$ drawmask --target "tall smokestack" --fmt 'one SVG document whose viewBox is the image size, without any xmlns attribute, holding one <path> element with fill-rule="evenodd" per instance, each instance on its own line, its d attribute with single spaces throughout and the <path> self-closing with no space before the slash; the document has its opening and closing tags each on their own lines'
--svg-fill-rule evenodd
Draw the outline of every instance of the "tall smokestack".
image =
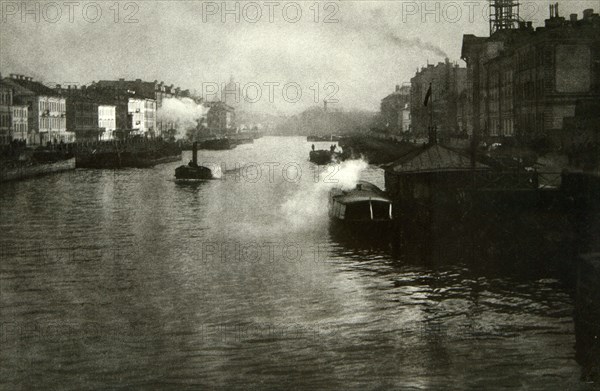
<svg viewBox="0 0 600 391">
<path fill-rule="evenodd" d="M 192 154 L 193 152 L 192 160 L 195 166 L 197 165 L 197 142 L 194 142 L 192 148 Z"/>
</svg>

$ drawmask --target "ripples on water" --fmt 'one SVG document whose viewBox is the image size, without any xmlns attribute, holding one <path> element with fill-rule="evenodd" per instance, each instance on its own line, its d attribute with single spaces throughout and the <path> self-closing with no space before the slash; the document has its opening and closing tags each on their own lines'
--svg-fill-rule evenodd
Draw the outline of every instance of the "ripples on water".
<svg viewBox="0 0 600 391">
<path fill-rule="evenodd" d="M 285 202 L 315 186 L 314 173 L 306 160 L 310 145 L 301 138 L 264 138 L 230 151 L 201 151 L 199 160 L 222 164 L 226 172 L 224 180 L 184 185 L 171 180 L 178 162 L 146 170 L 82 170 L 3 185 L 0 191 L 1 244 L 0 307 L 2 322 L 2 343 L 0 351 L 0 384 L 3 389 L 174 389 L 490 389 L 511 387 L 534 389 L 584 389 L 574 357 L 572 302 L 557 280 L 542 272 L 524 276 L 511 271 L 510 260 L 506 260 L 508 272 L 497 273 L 449 259 L 432 266 L 404 258 L 395 260 L 387 244 L 362 243 L 330 233 L 323 204 L 304 205 L 301 218 L 284 214 Z M 362 176 L 383 187 L 383 175 L 380 169 L 368 169 Z M 261 179 L 250 170 L 249 162 L 262 165 Z M 301 168 L 300 180 L 292 180 L 295 163 Z M 289 162 L 287 181 L 280 170 Z M 277 168 L 269 177 L 265 163 Z"/>
</svg>

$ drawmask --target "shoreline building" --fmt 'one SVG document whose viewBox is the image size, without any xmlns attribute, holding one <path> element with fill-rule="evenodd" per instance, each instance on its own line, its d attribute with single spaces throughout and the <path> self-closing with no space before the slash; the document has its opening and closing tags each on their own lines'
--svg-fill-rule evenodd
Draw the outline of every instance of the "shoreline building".
<svg viewBox="0 0 600 391">
<path fill-rule="evenodd" d="M 454 135 L 461 134 L 464 130 L 459 126 L 458 115 L 458 100 L 465 87 L 467 76 L 467 69 L 463 68 L 446 58 L 444 62 L 440 62 L 436 65 L 430 64 L 418 70 L 411 80 L 410 105 L 411 127 L 416 136 L 428 136 L 431 122 L 437 129 L 437 134 L 440 139 L 446 139 Z M 429 105 L 425 107 L 424 102 L 431 84 L 432 92 Z"/>
<path fill-rule="evenodd" d="M 11 107 L 12 120 L 12 131 L 11 138 L 14 140 L 23 141 L 27 141 L 28 135 L 28 105 L 14 105 L 14 103 Z"/>
<path fill-rule="evenodd" d="M 103 133 L 101 137 L 112 139 L 122 140 L 128 138 L 131 132 L 132 126 L 132 117 L 129 111 L 129 99 L 133 96 L 132 92 L 125 90 L 125 91 L 107 87 L 102 88 L 92 82 L 87 88 L 89 95 L 97 102 L 99 106 L 115 106 L 115 130 L 109 135 Z M 98 121 L 100 121 L 100 112 L 98 115 Z M 99 127 L 103 127 L 102 126 L 99 122 Z"/>
<path fill-rule="evenodd" d="M 47 143 L 58 142 L 63 142 L 67 143 L 75 141 L 75 133 L 67 131 L 66 124 L 67 117 L 66 112 L 66 101 L 64 97 L 59 96 L 57 92 L 39 82 L 33 81 L 33 78 L 22 75 L 11 74 L 9 78 L 2 79 L 7 83 L 13 87 L 13 102 L 22 105 L 26 105 L 28 117 L 27 121 L 28 127 L 27 143 L 30 145 L 43 145 Z"/>
<path fill-rule="evenodd" d="M 27 141 L 28 133 L 28 109 L 27 105 L 15 104 L 13 94 L 13 85 L 3 81 L 0 74 L 0 145 L 8 145 L 14 140 L 23 141 Z"/>
<path fill-rule="evenodd" d="M 104 102 L 116 105 L 117 127 L 125 133 L 120 137 L 126 137 L 131 134 L 152 137 L 158 136 L 157 132 L 156 113 L 157 108 L 156 99 L 156 82 L 145 82 L 140 79 L 132 81 L 127 81 L 124 79 L 117 80 L 103 80 L 91 83 L 90 88 L 100 92 L 104 95 Z M 122 123 L 126 118 L 127 124 Z M 126 98 L 126 104 L 122 101 Z"/>
<path fill-rule="evenodd" d="M 399 124 L 400 130 L 403 134 L 408 133 L 410 133 L 412 129 L 411 118 L 410 107 L 410 103 L 405 103 L 404 107 L 400 110 L 400 114 L 399 116 L 400 122 Z"/>
<path fill-rule="evenodd" d="M 12 140 L 12 117 L 11 108 L 13 105 L 13 91 L 12 86 L 7 83 L 3 82 L 0 76 L 0 145 L 5 145 L 9 144 Z"/>
<path fill-rule="evenodd" d="M 217 101 L 213 102 L 206 102 L 206 104 L 209 108 L 207 114 L 207 126 L 210 134 L 219 135 L 224 135 L 230 133 L 235 133 L 235 113 L 234 108 L 221 101 Z"/>
<path fill-rule="evenodd" d="M 132 122 L 131 129 L 131 134 L 133 135 L 146 136 L 155 137 L 156 123 L 156 102 L 154 99 L 142 98 L 129 98 L 128 103 L 128 113 L 131 117 Z"/>
<path fill-rule="evenodd" d="M 102 80 L 92 83 L 92 88 L 120 95 L 128 95 L 132 100 L 128 101 L 128 112 L 132 117 L 131 129 L 137 129 L 136 133 L 140 134 L 143 133 L 151 137 L 168 137 L 171 130 L 175 128 L 176 124 L 161 115 L 161 110 L 163 103 L 166 99 L 175 98 L 181 99 L 186 98 L 192 99 L 198 104 L 202 102 L 201 98 L 196 97 L 191 94 L 189 89 L 183 90 L 179 87 L 174 87 L 174 84 L 167 85 L 162 81 L 155 80 L 152 82 L 142 81 L 141 79 L 131 80 L 126 80 L 122 78 L 117 80 Z M 117 113 L 120 109 L 117 106 Z"/>
<path fill-rule="evenodd" d="M 408 109 L 410 100 L 411 86 L 407 84 L 403 85 L 396 85 L 394 92 L 382 99 L 380 111 L 387 131 L 392 135 L 402 135 L 402 133 L 410 131 L 410 114 Z"/>
<path fill-rule="evenodd" d="M 112 140 L 116 138 L 115 131 L 117 130 L 116 123 L 116 105 L 114 105 L 99 103 L 98 106 L 98 127 L 103 130 L 99 139 L 103 141 Z"/>
<path fill-rule="evenodd" d="M 582 20 L 574 13 L 567 19 L 559 15 L 558 4 L 550 6 L 550 18 L 545 20 L 545 26 L 534 28 L 531 22 L 525 22 L 518 18 L 518 2 L 491 0 L 490 37 L 478 37 L 468 34 L 463 36 L 462 58 L 467 64 L 467 96 L 460 102 L 467 102 L 467 107 L 463 110 L 469 134 L 488 140 L 509 137 L 514 137 L 523 142 L 547 140 L 558 147 L 564 132 L 570 131 L 565 127 L 564 118 L 574 117 L 577 104 L 600 100 L 600 17 L 591 9 L 584 10 Z"/>
<path fill-rule="evenodd" d="M 65 97 L 66 101 L 67 123 L 67 130 L 74 133 L 76 142 L 91 141 L 99 141 L 102 131 L 98 125 L 98 104 L 94 98 L 90 96 L 85 85 L 79 88 L 75 85 L 64 88 L 60 85 L 56 85 L 56 90 L 59 95 Z"/>
</svg>

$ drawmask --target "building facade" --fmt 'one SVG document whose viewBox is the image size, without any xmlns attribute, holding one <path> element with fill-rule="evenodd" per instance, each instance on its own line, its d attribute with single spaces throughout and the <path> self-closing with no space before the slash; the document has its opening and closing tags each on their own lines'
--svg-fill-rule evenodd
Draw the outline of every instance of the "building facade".
<svg viewBox="0 0 600 391">
<path fill-rule="evenodd" d="M 531 22 L 520 22 L 516 28 L 495 31 L 489 38 L 467 35 L 463 37 L 462 57 L 467 63 L 468 74 L 467 89 L 472 111 L 468 117 L 468 128 L 482 138 L 515 137 L 524 142 L 528 142 L 543 139 L 553 140 L 556 145 L 565 127 L 564 119 L 574 116 L 578 102 L 588 102 L 600 99 L 600 17 L 590 9 L 584 11 L 582 20 L 574 13 L 568 20 L 558 15 L 558 7 L 552 7 L 550 17 L 543 26 L 534 29 Z"/>
<path fill-rule="evenodd" d="M 11 107 L 12 119 L 12 134 L 11 136 L 13 140 L 27 141 L 28 135 L 28 105 L 14 105 Z"/>
<path fill-rule="evenodd" d="M 154 81 L 150 82 L 144 81 L 140 79 L 132 80 L 119 79 L 117 80 L 103 80 L 93 83 L 91 87 L 109 94 L 127 96 L 134 99 L 130 102 L 128 99 L 127 109 L 127 113 L 134 117 L 129 119 L 131 123 L 130 130 L 136 129 L 135 133 L 145 132 L 149 137 L 159 136 L 166 137 L 169 131 L 175 127 L 175 123 L 161 115 L 161 109 L 165 100 L 172 98 L 190 98 L 199 103 L 201 99 L 193 96 L 188 89 L 184 90 L 171 84 L 167 85 L 163 82 Z M 117 106 L 117 128 L 119 128 L 119 115 L 120 108 Z M 155 101 L 154 105 L 148 102 L 149 100 Z M 147 102 L 142 104 L 142 99 Z M 143 109 L 145 114 L 141 115 Z M 133 108 L 133 111 L 128 108 Z"/>
<path fill-rule="evenodd" d="M 91 97 L 97 102 L 99 106 L 115 106 L 115 111 L 114 115 L 115 119 L 115 129 L 112 133 L 112 138 L 121 140 L 129 137 L 132 130 L 132 116 L 129 112 L 129 99 L 135 95 L 131 92 L 109 88 L 102 88 L 95 84 L 91 84 L 86 88 Z M 103 133 L 102 137 L 107 137 L 106 133 Z"/>
<path fill-rule="evenodd" d="M 396 85 L 395 92 L 387 96 L 381 101 L 381 115 L 384 123 L 383 124 L 390 134 L 397 134 L 408 131 L 410 124 L 406 127 L 408 119 L 403 117 L 405 110 L 410 100 L 410 93 L 411 89 L 410 85 Z"/>
<path fill-rule="evenodd" d="M 3 79 L 13 87 L 14 103 L 20 105 L 26 105 L 28 117 L 28 132 L 27 143 L 31 145 L 43 145 L 47 143 L 62 142 L 73 142 L 75 139 L 75 134 L 67 130 L 66 123 L 67 119 L 66 110 L 66 99 L 60 96 L 56 91 L 29 77 L 22 75 L 11 74 L 9 78 Z"/>
<path fill-rule="evenodd" d="M 100 140 L 101 130 L 98 125 L 98 104 L 92 96 L 88 92 L 86 86 L 79 88 L 76 86 L 68 86 L 63 89 L 61 85 L 57 85 L 55 89 L 58 94 L 66 99 L 67 127 L 67 131 L 74 133 L 76 142 L 91 141 L 96 141 Z"/>
<path fill-rule="evenodd" d="M 156 101 L 152 99 L 129 98 L 128 105 L 128 112 L 131 117 L 132 123 L 131 127 L 133 135 L 148 136 L 152 136 L 155 134 L 156 124 Z"/>
<path fill-rule="evenodd" d="M 0 145 L 6 145 L 10 143 L 12 139 L 12 117 L 11 108 L 13 104 L 13 90 L 11 86 L 7 83 L 3 83 L 0 76 Z"/>
<path fill-rule="evenodd" d="M 234 108 L 222 102 L 219 101 L 215 102 L 211 102 L 207 104 L 209 107 L 207 115 L 207 124 L 208 130 L 211 134 L 222 135 L 236 131 L 235 130 L 235 113 Z"/>
<path fill-rule="evenodd" d="M 115 131 L 117 130 L 116 123 L 116 106 L 112 105 L 98 104 L 98 126 L 102 131 L 100 136 L 100 140 L 111 140 L 115 139 Z"/>
<path fill-rule="evenodd" d="M 460 95 L 464 90 L 467 76 L 467 68 L 462 68 L 446 59 L 445 63 L 441 62 L 436 65 L 430 64 L 426 67 L 422 67 L 411 80 L 410 106 L 411 120 L 411 127 L 414 134 L 418 136 L 428 136 L 430 126 L 436 126 L 438 137 L 443 138 L 458 134 L 464 131 L 459 127 L 458 116 L 458 103 Z M 424 103 L 430 86 L 431 86 L 431 96 L 426 107 Z"/>
<path fill-rule="evenodd" d="M 406 103 L 402 109 L 401 108 L 401 113 L 399 116 L 400 122 L 399 127 L 402 133 L 406 134 L 411 132 L 412 128 L 411 122 L 410 103 Z"/>
</svg>

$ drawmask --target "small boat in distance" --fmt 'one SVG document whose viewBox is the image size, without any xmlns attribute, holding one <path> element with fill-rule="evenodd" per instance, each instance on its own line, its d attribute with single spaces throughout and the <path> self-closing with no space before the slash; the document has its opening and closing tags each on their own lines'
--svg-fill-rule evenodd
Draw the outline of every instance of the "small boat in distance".
<svg viewBox="0 0 600 391">
<path fill-rule="evenodd" d="M 330 150 L 315 150 L 313 143 L 313 148 L 309 155 L 309 161 L 317 165 L 326 165 L 334 162 L 342 155 L 334 150 L 338 147 L 335 145 L 331 146 Z"/>
<path fill-rule="evenodd" d="M 386 228 L 390 225 L 393 219 L 392 210 L 392 200 L 386 196 L 384 192 L 376 186 L 371 183 L 360 180 L 356 187 L 351 190 L 343 190 L 339 188 L 335 188 L 330 191 L 329 206 L 329 215 L 331 219 L 344 225 L 357 229 Z"/>
<path fill-rule="evenodd" d="M 309 155 L 309 160 L 313 163 L 317 165 L 326 165 L 332 163 L 338 155 L 337 153 L 325 150 L 317 150 L 315 151 L 311 151 Z"/>
<path fill-rule="evenodd" d="M 334 135 L 323 136 L 315 135 L 311 135 L 307 136 L 307 142 L 321 142 L 338 141 L 340 140 L 340 136 Z"/>
<path fill-rule="evenodd" d="M 214 179 L 212 172 L 209 168 L 202 166 L 198 166 L 197 161 L 197 142 L 194 142 L 192 148 L 193 157 L 189 164 L 177 167 L 175 173 L 176 180 L 186 181 Z"/>
</svg>

